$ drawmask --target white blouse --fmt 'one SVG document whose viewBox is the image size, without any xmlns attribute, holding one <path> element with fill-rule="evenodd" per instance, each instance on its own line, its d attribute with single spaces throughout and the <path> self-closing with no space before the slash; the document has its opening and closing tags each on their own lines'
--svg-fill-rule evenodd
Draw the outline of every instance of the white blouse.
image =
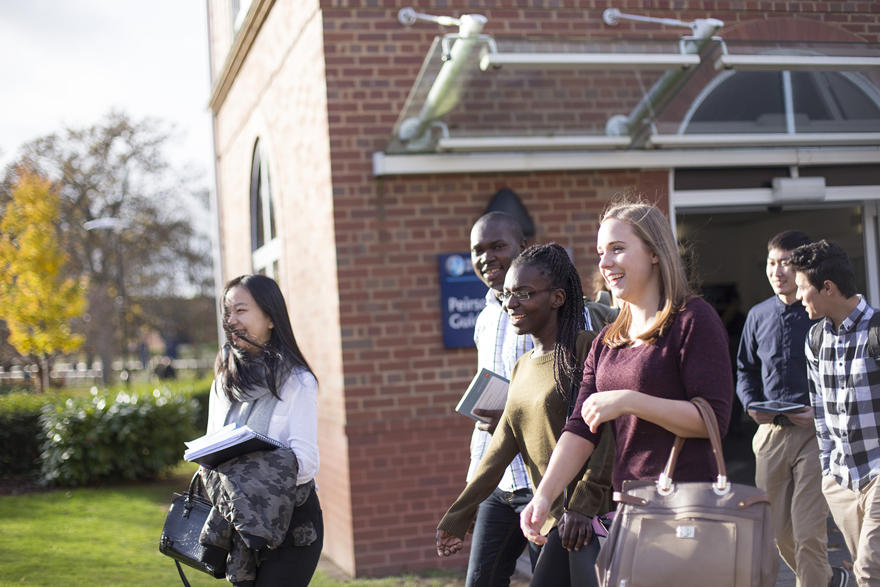
<svg viewBox="0 0 880 587">
<path fill-rule="evenodd" d="M 298 465 L 297 486 L 311 481 L 317 473 L 319 466 L 319 454 L 317 440 L 317 398 L 318 388 L 316 378 L 306 370 L 294 368 L 279 390 L 280 400 L 277 404 L 270 420 L 267 436 L 287 444 L 297 457 Z M 215 380 L 212 384 L 209 402 L 207 433 L 212 433 L 223 426 L 231 403 Z"/>
</svg>

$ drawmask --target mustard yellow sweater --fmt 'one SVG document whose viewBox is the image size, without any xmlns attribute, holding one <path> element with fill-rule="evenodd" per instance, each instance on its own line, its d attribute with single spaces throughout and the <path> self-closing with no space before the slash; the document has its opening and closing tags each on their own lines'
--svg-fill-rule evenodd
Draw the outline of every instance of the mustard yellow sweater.
<svg viewBox="0 0 880 587">
<path fill-rule="evenodd" d="M 440 522 L 438 528 L 451 535 L 463 538 L 473 522 L 479 504 L 491 494 L 501 480 L 504 470 L 517 453 L 521 454 L 533 488 L 539 485 L 566 420 L 568 403 L 555 389 L 552 353 L 534 357 L 532 353 L 527 353 L 518 360 L 513 370 L 505 409 L 488 448 L 474 476 Z M 614 447 L 613 434 L 604 434 L 577 483 L 571 488 L 568 508 L 588 516 L 604 513 L 609 508 Z M 562 497 L 554 502 L 541 534 L 546 534 L 555 526 L 562 513 Z M 578 356 L 583 358 L 594 335 L 583 331 L 578 340 Z"/>
</svg>

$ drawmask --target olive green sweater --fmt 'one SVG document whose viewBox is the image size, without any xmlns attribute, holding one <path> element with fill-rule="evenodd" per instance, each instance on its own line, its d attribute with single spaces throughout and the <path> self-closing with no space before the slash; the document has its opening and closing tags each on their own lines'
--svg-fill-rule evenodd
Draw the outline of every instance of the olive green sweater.
<svg viewBox="0 0 880 587">
<path fill-rule="evenodd" d="M 546 471 L 551 455 L 565 423 L 569 402 L 556 391 L 553 370 L 553 354 L 546 354 L 535 358 L 531 352 L 522 356 L 517 362 L 512 373 L 505 409 L 488 448 L 474 476 L 440 522 L 438 528 L 451 535 L 463 538 L 473 522 L 479 504 L 491 494 L 498 484 L 506 467 L 517 453 L 521 454 L 532 486 L 537 488 Z M 614 455 L 613 434 L 605 434 L 578 481 L 571 488 L 568 508 L 591 517 L 610 509 L 611 478 Z M 545 534 L 555 526 L 562 513 L 561 496 L 553 505 L 541 533 Z M 595 333 L 582 332 L 578 340 L 577 356 L 584 357 Z"/>
</svg>

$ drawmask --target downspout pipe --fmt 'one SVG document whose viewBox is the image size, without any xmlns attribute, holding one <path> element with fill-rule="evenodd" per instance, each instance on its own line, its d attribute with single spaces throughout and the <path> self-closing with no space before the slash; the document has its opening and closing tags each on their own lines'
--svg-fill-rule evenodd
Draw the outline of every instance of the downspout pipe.
<svg viewBox="0 0 880 587">
<path fill-rule="evenodd" d="M 478 44 L 481 32 L 488 19 L 485 16 L 478 14 L 464 14 L 458 20 L 459 32 L 430 90 L 418 116 L 406 119 L 401 125 L 398 134 L 399 139 L 407 144 L 408 148 L 419 148 L 430 140 L 429 129 L 432 123 L 453 109 L 458 101 L 462 87 L 459 82 L 471 54 Z"/>
</svg>

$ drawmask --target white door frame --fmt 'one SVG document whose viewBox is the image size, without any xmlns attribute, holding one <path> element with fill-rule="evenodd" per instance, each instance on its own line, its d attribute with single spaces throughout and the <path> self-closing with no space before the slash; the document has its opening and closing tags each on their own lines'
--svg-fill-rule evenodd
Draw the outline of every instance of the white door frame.
<svg viewBox="0 0 880 587">
<path fill-rule="evenodd" d="M 709 208 L 714 210 L 727 208 L 733 211 L 738 208 L 761 207 L 776 205 L 838 203 L 862 206 L 863 212 L 862 230 L 864 239 L 866 283 L 868 302 L 875 307 L 880 307 L 880 268 L 877 263 L 880 258 L 880 225 L 877 220 L 880 215 L 880 186 L 876 185 L 836 187 L 826 187 L 824 200 L 787 201 L 781 202 L 774 198 L 773 190 L 766 188 L 744 189 L 690 190 L 674 190 L 674 170 L 669 172 L 669 216 L 673 231 L 676 231 L 676 215 L 680 212 L 697 209 L 705 210 Z"/>
</svg>

